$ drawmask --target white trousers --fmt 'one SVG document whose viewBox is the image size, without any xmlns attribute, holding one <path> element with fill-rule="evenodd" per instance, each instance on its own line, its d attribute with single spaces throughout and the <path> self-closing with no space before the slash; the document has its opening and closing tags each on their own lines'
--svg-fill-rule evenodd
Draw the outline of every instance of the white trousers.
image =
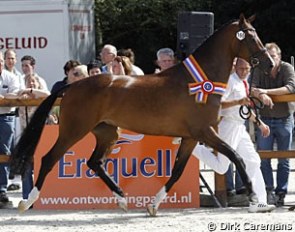
<svg viewBox="0 0 295 232">
<path fill-rule="evenodd" d="M 223 118 L 219 125 L 218 131 L 220 138 L 232 147 L 240 155 L 244 162 L 246 166 L 246 172 L 249 178 L 252 182 L 253 190 L 257 196 L 259 202 L 263 203 L 267 203 L 265 185 L 261 170 L 260 169 L 260 157 L 256 150 L 248 132 L 247 131 L 245 125 L 240 122 Z M 224 174 L 228 169 L 231 161 L 226 157 L 220 153 L 217 154 L 217 156 L 213 153 L 212 149 L 208 148 L 203 145 L 198 144 L 194 149 L 192 154 L 215 171 L 220 174 Z"/>
</svg>

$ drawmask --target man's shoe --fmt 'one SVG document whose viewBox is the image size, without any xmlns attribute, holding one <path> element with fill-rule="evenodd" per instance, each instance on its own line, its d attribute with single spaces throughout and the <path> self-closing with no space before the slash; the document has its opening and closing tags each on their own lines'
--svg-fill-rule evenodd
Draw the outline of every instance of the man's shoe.
<svg viewBox="0 0 295 232">
<path fill-rule="evenodd" d="M 239 195 L 243 194 L 247 194 L 248 191 L 247 190 L 245 187 L 243 187 L 241 188 L 237 190 L 236 189 L 236 194 Z"/>
<path fill-rule="evenodd" d="M 15 184 L 14 183 L 10 184 L 7 188 L 7 191 L 12 191 L 19 190 L 20 189 L 20 185 L 19 184 Z"/>
<path fill-rule="evenodd" d="M 235 190 L 227 190 L 227 197 L 234 197 L 236 194 Z"/>
<path fill-rule="evenodd" d="M 249 200 L 247 195 L 243 194 L 237 194 L 235 195 L 227 198 L 228 203 L 228 207 L 245 207 L 249 206 Z"/>
<path fill-rule="evenodd" d="M 281 207 L 284 206 L 284 202 L 285 196 L 286 194 L 284 192 L 280 192 L 276 194 L 276 205 L 277 207 Z"/>
<path fill-rule="evenodd" d="M 276 201 L 275 196 L 273 191 L 267 191 L 267 204 L 272 205 L 276 205 Z"/>
<path fill-rule="evenodd" d="M 276 207 L 275 205 L 270 205 L 263 203 L 258 203 L 250 202 L 250 204 L 248 210 L 249 213 L 260 213 L 269 212 L 273 211 Z"/>
<path fill-rule="evenodd" d="M 9 202 L 9 198 L 7 196 L 5 192 L 0 192 L 0 202 L 3 203 L 8 203 Z"/>
</svg>

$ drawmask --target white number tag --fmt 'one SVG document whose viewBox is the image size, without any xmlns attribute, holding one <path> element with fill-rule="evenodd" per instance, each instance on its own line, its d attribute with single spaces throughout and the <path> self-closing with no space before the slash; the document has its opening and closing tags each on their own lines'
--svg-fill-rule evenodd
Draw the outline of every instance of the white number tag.
<svg viewBox="0 0 295 232">
<path fill-rule="evenodd" d="M 245 33 L 242 31 L 238 31 L 236 34 L 236 38 L 241 41 L 242 40 L 245 38 Z"/>
</svg>

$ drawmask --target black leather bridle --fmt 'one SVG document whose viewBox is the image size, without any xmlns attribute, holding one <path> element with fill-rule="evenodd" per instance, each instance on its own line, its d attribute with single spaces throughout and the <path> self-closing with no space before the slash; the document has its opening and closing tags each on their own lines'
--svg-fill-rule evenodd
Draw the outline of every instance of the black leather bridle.
<svg viewBox="0 0 295 232">
<path fill-rule="evenodd" d="M 259 126 L 261 123 L 258 110 L 262 109 L 264 106 L 263 102 L 259 99 L 253 96 L 251 96 L 252 83 L 253 75 L 255 68 L 257 68 L 260 63 L 260 57 L 267 52 L 267 50 L 264 46 L 262 49 L 256 52 L 249 57 L 251 68 L 249 79 L 250 79 L 249 86 L 249 96 L 248 96 L 251 102 L 249 106 L 243 105 L 239 108 L 239 113 L 242 118 L 246 120 L 250 118 L 252 114 L 252 109 L 255 113 L 255 118 L 256 122 L 255 123 Z M 255 31 L 255 29 L 253 28 L 247 28 L 243 29 L 240 29 L 240 31 Z M 238 54 L 239 52 L 240 48 L 239 50 L 238 48 Z"/>
</svg>

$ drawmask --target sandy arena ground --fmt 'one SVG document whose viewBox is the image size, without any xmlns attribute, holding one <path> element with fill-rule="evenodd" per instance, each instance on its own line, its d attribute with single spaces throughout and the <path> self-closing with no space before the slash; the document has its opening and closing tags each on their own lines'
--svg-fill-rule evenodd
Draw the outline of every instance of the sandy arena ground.
<svg viewBox="0 0 295 232">
<path fill-rule="evenodd" d="M 9 193 L 10 200 L 13 202 L 13 208 L 9 209 L 0 209 L 1 216 L 0 223 L 0 231 L 3 232 L 52 232 L 91 232 L 95 231 L 114 232 L 144 232 L 148 231 L 155 232 L 180 232 L 236 231 L 295 231 L 295 212 L 288 211 L 288 207 L 278 208 L 271 213 L 257 214 L 258 213 L 251 214 L 247 212 L 247 207 L 221 208 L 178 209 L 169 210 L 160 208 L 156 217 L 150 217 L 144 209 L 140 210 L 131 210 L 126 213 L 121 210 L 66 210 L 55 211 L 53 210 L 29 210 L 22 214 L 18 213 L 17 207 L 21 194 L 20 190 Z M 290 185 L 291 191 L 286 198 L 286 204 L 295 205 L 295 184 L 294 172 L 292 172 L 290 178 Z M 204 174 L 207 180 L 213 179 L 209 176 L 214 174 L 209 172 Z"/>
<path fill-rule="evenodd" d="M 50 210 L 29 210 L 22 214 L 19 214 L 17 208 L 18 203 L 21 199 L 21 190 L 8 192 L 9 197 L 13 204 L 12 209 L 0 209 L 0 232 L 81 232 L 100 231 L 109 232 L 187 232 L 232 231 L 280 231 L 295 231 L 295 211 L 288 211 L 288 206 L 276 209 L 270 213 L 256 213 L 252 214 L 247 212 L 247 207 L 209 208 L 187 209 L 162 209 L 160 208 L 156 217 L 149 217 L 145 209 L 139 210 L 131 210 L 126 213 L 119 209 L 115 210 L 62 210 L 58 211 Z M 291 159 L 291 171 L 289 179 L 289 194 L 286 196 L 285 203 L 289 205 L 295 205 L 295 159 Z M 213 172 L 203 167 L 201 162 L 202 174 L 210 186 L 214 186 L 214 176 Z"/>
<path fill-rule="evenodd" d="M 117 231 L 124 232 L 138 232 L 147 231 L 176 232 L 180 231 L 187 232 L 192 231 L 197 232 L 220 231 L 295 231 L 295 212 L 289 212 L 287 207 L 276 209 L 273 213 L 257 214 L 252 214 L 248 213 L 246 208 L 224 208 L 226 209 L 211 208 L 168 210 L 163 209 L 159 211 L 157 217 L 149 217 L 144 210 L 129 211 L 128 214 L 118 210 L 66 211 L 46 211 L 30 210 L 22 214 L 18 214 L 17 209 L 1 210 L 0 231 L 5 232 L 25 232 L 23 231 L 34 232 L 50 231 L 59 232 L 85 232 L 100 231 L 113 232 Z"/>
</svg>

